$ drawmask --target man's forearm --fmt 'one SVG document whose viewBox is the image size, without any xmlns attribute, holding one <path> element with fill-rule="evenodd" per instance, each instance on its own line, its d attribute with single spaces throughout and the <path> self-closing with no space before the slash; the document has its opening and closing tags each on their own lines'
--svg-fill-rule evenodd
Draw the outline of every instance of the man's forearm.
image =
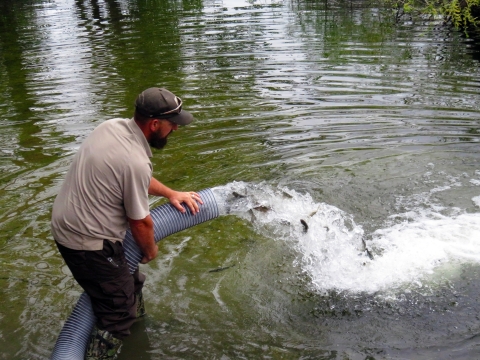
<svg viewBox="0 0 480 360">
<path fill-rule="evenodd" d="M 195 214 L 199 212 L 199 204 L 203 204 L 200 195 L 195 192 L 181 192 L 173 190 L 168 187 L 164 185 L 153 177 L 152 176 L 148 192 L 151 195 L 158 196 L 162 196 L 168 198 L 172 205 L 176 207 L 181 213 L 187 211 L 182 207 L 182 203 L 185 204 L 192 214 Z"/>
<path fill-rule="evenodd" d="M 150 215 L 149 215 L 143 219 L 139 220 L 128 219 L 133 237 L 137 245 L 138 245 L 144 256 L 141 262 L 146 263 L 150 261 L 156 257 L 158 251 L 158 247 L 155 243 L 154 238 L 154 234 L 153 221 Z"/>
<path fill-rule="evenodd" d="M 159 181 L 153 177 L 152 176 L 148 191 L 149 195 L 160 196 L 168 198 L 170 198 L 174 190 L 171 189 L 163 184 Z"/>
</svg>

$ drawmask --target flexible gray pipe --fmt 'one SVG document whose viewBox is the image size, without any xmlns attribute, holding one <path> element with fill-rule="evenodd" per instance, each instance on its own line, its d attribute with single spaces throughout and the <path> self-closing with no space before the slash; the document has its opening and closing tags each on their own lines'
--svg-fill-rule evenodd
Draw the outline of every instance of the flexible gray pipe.
<svg viewBox="0 0 480 360">
<path fill-rule="evenodd" d="M 52 353 L 51 360 L 84 360 L 86 349 L 88 345 L 90 334 L 96 321 L 92 308 L 89 296 L 84 292 L 80 297 L 70 316 L 61 331 Z M 215 218 L 219 216 L 219 210 L 215 196 L 211 189 L 205 189 L 199 192 L 203 202 L 199 213 L 192 215 L 188 209 L 185 213 L 181 213 L 169 203 L 158 207 L 152 210 L 150 214 L 154 223 L 154 238 L 156 243 L 167 236 L 185 229 Z M 123 244 L 127 260 L 131 274 L 135 271 L 143 255 L 133 239 L 130 231 L 127 231 Z"/>
</svg>

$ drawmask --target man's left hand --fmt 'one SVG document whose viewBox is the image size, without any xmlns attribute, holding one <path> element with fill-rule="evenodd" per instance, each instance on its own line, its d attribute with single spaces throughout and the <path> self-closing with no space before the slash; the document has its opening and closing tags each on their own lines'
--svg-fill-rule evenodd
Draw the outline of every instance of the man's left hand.
<svg viewBox="0 0 480 360">
<path fill-rule="evenodd" d="M 190 210 L 194 215 L 200 211 L 199 204 L 204 204 L 199 194 L 195 192 L 182 192 L 174 191 L 172 195 L 168 198 L 171 204 L 176 208 L 183 213 L 186 211 L 181 204 L 184 203 Z"/>
</svg>

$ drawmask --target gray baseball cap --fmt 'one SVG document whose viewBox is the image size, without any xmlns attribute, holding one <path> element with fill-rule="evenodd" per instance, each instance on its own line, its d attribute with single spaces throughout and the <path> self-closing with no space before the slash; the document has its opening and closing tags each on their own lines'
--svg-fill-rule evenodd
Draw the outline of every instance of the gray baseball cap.
<svg viewBox="0 0 480 360">
<path fill-rule="evenodd" d="M 178 125 L 188 125 L 193 121 L 193 117 L 189 112 L 182 110 L 182 100 L 171 92 L 164 88 L 153 87 L 147 89 L 140 94 L 138 96 L 135 102 L 135 106 L 137 111 L 144 116 L 152 118 L 162 119 L 166 119 Z"/>
</svg>

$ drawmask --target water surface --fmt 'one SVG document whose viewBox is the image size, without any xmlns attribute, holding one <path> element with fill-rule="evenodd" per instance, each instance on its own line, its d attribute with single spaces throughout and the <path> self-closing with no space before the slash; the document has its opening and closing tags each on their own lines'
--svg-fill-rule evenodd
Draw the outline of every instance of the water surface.
<svg viewBox="0 0 480 360">
<path fill-rule="evenodd" d="M 173 134 L 166 149 L 154 152 L 154 174 L 169 186 L 181 190 L 198 190 L 209 187 L 245 196 L 229 214 L 163 240 L 158 258 L 142 270 L 149 275 L 145 291 L 148 318 L 135 324 L 132 336 L 126 340 L 120 359 L 432 359 L 472 359 L 478 347 L 480 289 L 476 281 L 480 272 L 479 56 L 472 40 L 436 23 L 395 22 L 389 11 L 368 6 L 364 2 L 262 1 L 33 0 L 0 4 L 0 230 L 1 295 L 0 322 L 1 359 L 48 359 L 62 326 L 81 293 L 54 247 L 49 228 L 50 207 L 76 150 L 95 125 L 114 116 L 131 117 L 135 96 L 147 86 L 165 86 L 180 96 L 197 121 Z M 152 198 L 152 207 L 162 203 Z"/>
</svg>

